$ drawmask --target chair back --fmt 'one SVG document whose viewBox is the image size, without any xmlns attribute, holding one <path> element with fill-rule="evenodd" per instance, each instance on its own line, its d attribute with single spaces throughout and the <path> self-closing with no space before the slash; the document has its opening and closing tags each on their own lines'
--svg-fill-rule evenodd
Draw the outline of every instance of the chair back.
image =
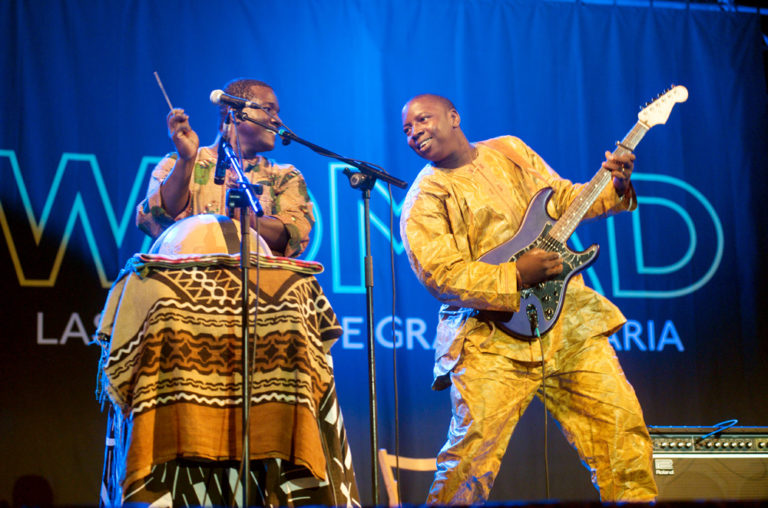
<svg viewBox="0 0 768 508">
<path fill-rule="evenodd" d="M 436 471 L 436 458 L 415 458 L 400 456 L 389 454 L 387 450 L 383 448 L 378 450 L 378 456 L 383 480 L 388 499 L 389 506 L 400 506 L 400 500 L 397 486 L 397 482 L 394 472 L 398 465 L 401 470 L 418 471 Z"/>
</svg>

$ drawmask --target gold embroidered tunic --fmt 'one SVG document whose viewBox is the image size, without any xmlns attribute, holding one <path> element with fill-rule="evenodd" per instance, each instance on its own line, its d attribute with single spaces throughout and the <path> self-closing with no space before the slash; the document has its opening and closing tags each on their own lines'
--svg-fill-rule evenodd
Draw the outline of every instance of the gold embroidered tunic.
<svg viewBox="0 0 768 508">
<path fill-rule="evenodd" d="M 437 332 L 433 389 L 451 388 L 452 417 L 446 441 L 437 458 L 437 470 L 426 504 L 453 505 L 475 505 L 487 500 L 514 428 L 533 397 L 538 395 L 590 472 L 603 501 L 652 501 L 657 494 L 651 465 L 652 445 L 637 397 L 627 381 L 607 337 L 626 321 L 614 304 L 585 286 L 580 275 L 570 280 L 559 321 L 541 338 L 541 344 L 516 339 L 502 331 L 482 311 L 517 311 L 521 303 L 514 261 L 495 265 L 477 261 L 485 253 L 511 238 L 521 225 L 530 199 L 544 186 L 555 190 L 547 208 L 551 216 L 558 219 L 583 188 L 559 177 L 536 153 L 515 137 L 501 137 L 477 144 L 477 155 L 472 162 L 453 170 L 427 166 L 421 171 L 408 194 L 401 219 L 401 232 L 414 272 L 431 293 L 443 302 Z M 610 184 L 603 191 L 585 217 L 606 215 L 635 207 L 635 196 L 631 187 L 621 199 Z"/>
<path fill-rule="evenodd" d="M 419 279 L 433 295 L 445 304 L 441 310 L 436 342 L 435 389 L 447 388 L 445 376 L 458 361 L 464 340 L 471 340 L 481 351 L 494 352 L 519 361 L 541 361 L 538 343 L 515 340 L 488 320 L 483 319 L 473 310 L 514 311 L 519 310 L 520 294 L 516 279 L 515 262 L 493 265 L 477 261 L 483 254 L 512 237 L 520 226 L 530 199 L 541 189 L 548 186 L 555 190 L 548 206 L 549 215 L 558 218 L 584 186 L 559 177 L 538 155 L 518 138 L 505 136 L 477 144 L 477 157 L 470 163 L 455 169 L 443 169 L 428 165 L 420 172 L 406 197 L 401 218 L 401 235 L 412 267 Z M 615 305 L 585 285 L 580 275 L 570 279 L 560 319 L 542 338 L 547 359 L 564 346 L 564 341 L 577 342 L 592 336 L 616 330 L 626 321 Z M 608 184 L 584 218 L 608 215 L 635 208 L 635 194 L 631 188 L 621 199 Z M 516 151 L 515 160 L 527 162 L 523 168 L 504 154 Z"/>
</svg>

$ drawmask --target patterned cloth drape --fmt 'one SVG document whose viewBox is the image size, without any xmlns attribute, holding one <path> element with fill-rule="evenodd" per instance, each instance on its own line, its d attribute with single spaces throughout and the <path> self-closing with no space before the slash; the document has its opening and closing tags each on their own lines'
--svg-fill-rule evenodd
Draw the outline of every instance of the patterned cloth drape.
<svg viewBox="0 0 768 508">
<path fill-rule="evenodd" d="M 242 357 L 239 255 L 205 255 L 161 256 L 140 254 L 131 259 L 110 291 L 97 333 L 103 349 L 102 386 L 123 423 L 123 437 L 126 447 L 119 481 L 126 487 L 147 476 L 156 466 L 179 458 L 220 462 L 241 460 Z M 250 269 L 249 300 L 256 333 L 250 332 L 253 355 L 251 392 L 250 459 L 279 459 L 304 468 L 310 476 L 327 483 L 330 477 L 329 468 L 334 454 L 348 469 L 334 475 L 345 479 L 346 500 L 358 497 L 345 439 L 326 454 L 328 440 L 320 421 L 320 407 L 326 405 L 337 406 L 329 350 L 342 331 L 328 301 L 313 274 L 323 269 L 319 264 L 283 258 L 260 257 L 260 270 Z"/>
</svg>

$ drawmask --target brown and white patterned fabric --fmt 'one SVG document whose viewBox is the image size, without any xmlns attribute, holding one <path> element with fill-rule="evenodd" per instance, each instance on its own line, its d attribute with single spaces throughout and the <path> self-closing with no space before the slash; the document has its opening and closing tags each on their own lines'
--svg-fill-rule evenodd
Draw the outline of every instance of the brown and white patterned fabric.
<svg viewBox="0 0 768 508">
<path fill-rule="evenodd" d="M 319 480 L 305 468 L 281 459 L 266 459 L 252 462 L 249 478 L 250 492 L 249 503 L 243 504 L 243 493 L 238 462 L 215 462 L 184 459 L 177 459 L 152 467 L 150 474 L 127 487 L 121 503 L 146 504 L 157 506 L 290 506 L 317 505 L 354 507 L 360 505 L 352 464 L 352 458 L 336 396 L 333 384 L 321 403 L 319 423 L 324 444 L 334 459 L 327 462 L 328 480 Z M 102 504 L 111 505 L 109 497 L 105 497 Z M 104 493 L 109 492 L 104 481 Z"/>
<path fill-rule="evenodd" d="M 241 459 L 242 361 L 239 255 L 188 255 L 164 256 L 134 255 L 111 290 L 97 331 L 102 350 L 102 388 L 115 407 L 116 444 L 125 443 L 125 450 L 114 450 L 117 476 L 126 496 L 131 494 L 126 487 L 151 485 L 154 493 L 159 477 L 171 467 L 189 472 L 202 465 L 206 480 L 217 477 L 215 471 L 229 471 L 230 463 Z M 323 269 L 320 264 L 290 259 L 251 255 L 252 263 L 259 259 L 260 270 L 250 269 L 249 293 L 255 330 L 250 333 L 253 355 L 250 420 L 250 456 L 254 463 L 254 481 L 270 492 L 298 474 L 300 485 L 312 485 L 318 499 L 336 500 L 339 504 L 358 503 L 354 475 L 333 385 L 333 370 L 328 350 L 342 332 L 333 310 L 313 275 Z M 296 495 L 258 500 L 298 503 Z M 169 489 L 174 504 L 187 504 Z M 330 418 L 335 424 L 328 426 L 323 418 Z M 332 471 L 338 461 L 342 470 Z"/>
</svg>

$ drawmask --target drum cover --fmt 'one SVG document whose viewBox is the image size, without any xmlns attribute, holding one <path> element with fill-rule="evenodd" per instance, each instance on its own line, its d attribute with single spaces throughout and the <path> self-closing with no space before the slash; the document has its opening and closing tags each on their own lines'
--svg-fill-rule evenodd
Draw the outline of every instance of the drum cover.
<svg viewBox="0 0 768 508">
<path fill-rule="evenodd" d="M 151 247 L 149 253 L 164 255 L 189 254 L 240 254 L 240 225 L 238 221 L 222 215 L 212 214 L 201 214 L 189 217 L 179 221 L 167 228 L 155 241 Z M 257 240 L 260 255 L 271 255 L 271 251 L 265 241 L 250 227 L 250 252 L 257 252 Z"/>
</svg>

